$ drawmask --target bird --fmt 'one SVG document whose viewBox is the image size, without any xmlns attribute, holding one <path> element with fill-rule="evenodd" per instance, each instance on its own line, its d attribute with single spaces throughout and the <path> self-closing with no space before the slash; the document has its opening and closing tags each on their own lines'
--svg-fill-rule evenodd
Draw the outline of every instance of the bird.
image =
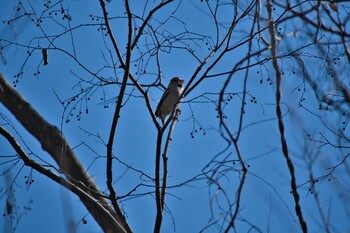
<svg viewBox="0 0 350 233">
<path fill-rule="evenodd" d="M 163 124 L 164 125 L 166 117 L 174 112 L 175 107 L 178 102 L 180 101 L 180 97 L 183 91 L 183 86 L 184 80 L 178 77 L 173 77 L 175 78 L 172 78 L 168 85 L 168 86 L 160 100 L 155 112 L 156 117 L 160 118 Z"/>
</svg>

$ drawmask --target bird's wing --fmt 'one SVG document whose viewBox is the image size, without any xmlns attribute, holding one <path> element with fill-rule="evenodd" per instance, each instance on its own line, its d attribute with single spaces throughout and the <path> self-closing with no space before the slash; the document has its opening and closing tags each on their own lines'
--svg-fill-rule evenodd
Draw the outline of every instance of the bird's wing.
<svg viewBox="0 0 350 233">
<path fill-rule="evenodd" d="M 167 88 L 160 100 L 156 109 L 155 115 L 158 116 L 160 116 L 159 111 L 161 107 L 164 102 L 165 98 L 166 99 L 170 92 L 170 88 Z"/>
</svg>

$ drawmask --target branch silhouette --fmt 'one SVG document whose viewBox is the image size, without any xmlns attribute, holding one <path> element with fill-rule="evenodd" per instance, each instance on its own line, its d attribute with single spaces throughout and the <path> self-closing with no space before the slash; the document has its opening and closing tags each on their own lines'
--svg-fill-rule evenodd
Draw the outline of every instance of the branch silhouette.
<svg viewBox="0 0 350 233">
<path fill-rule="evenodd" d="M 127 232 L 127 225 L 124 216 L 118 214 L 112 209 L 107 201 L 99 195 L 95 194 L 100 192 L 95 183 L 80 163 L 75 154 L 59 130 L 48 122 L 12 87 L 7 83 L 1 73 L 0 76 L 0 102 L 10 111 L 29 133 L 31 133 L 39 142 L 44 150 L 48 152 L 56 162 L 64 175 L 71 184 L 90 194 L 95 201 L 95 204 L 88 199 L 79 196 L 84 204 L 105 232 Z M 100 209 L 98 205 L 102 205 L 106 212 L 105 214 L 111 214 L 116 221 L 110 221 L 101 214 Z M 95 191 L 90 193 L 89 189 Z M 69 183 L 65 183 L 67 186 Z"/>
</svg>

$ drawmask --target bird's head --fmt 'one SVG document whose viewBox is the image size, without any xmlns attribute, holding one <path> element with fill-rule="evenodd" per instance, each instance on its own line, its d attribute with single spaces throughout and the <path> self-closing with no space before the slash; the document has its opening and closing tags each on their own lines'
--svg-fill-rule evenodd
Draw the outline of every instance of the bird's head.
<svg viewBox="0 0 350 233">
<path fill-rule="evenodd" d="M 178 77 L 175 77 L 171 79 L 170 83 L 173 84 L 177 85 L 178 87 L 182 88 L 182 86 L 184 82 L 184 80 Z"/>
</svg>

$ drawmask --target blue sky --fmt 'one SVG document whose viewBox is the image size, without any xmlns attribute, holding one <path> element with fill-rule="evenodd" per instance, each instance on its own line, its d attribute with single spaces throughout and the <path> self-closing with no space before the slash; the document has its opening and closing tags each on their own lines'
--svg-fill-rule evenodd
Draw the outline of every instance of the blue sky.
<svg viewBox="0 0 350 233">
<path fill-rule="evenodd" d="M 249 68 L 248 91 L 242 134 L 239 143 L 241 152 L 249 166 L 248 173 L 242 195 L 241 209 L 237 227 L 238 232 L 248 232 L 252 223 L 255 227 L 253 232 L 301 232 L 294 211 L 293 200 L 290 194 L 290 177 L 280 146 L 280 139 L 275 112 L 275 81 L 270 86 L 268 78 L 275 74 L 268 65 Z M 77 103 L 75 111 L 70 104 L 65 113 L 57 95 L 63 101 L 80 92 L 80 86 L 76 86 L 80 78 L 90 80 L 91 76 L 62 51 L 49 50 L 49 65 L 42 67 L 40 50 L 35 50 L 25 66 L 23 75 L 16 88 L 49 122 L 62 129 L 63 133 L 79 158 L 102 190 L 106 191 L 105 178 L 105 147 L 113 114 L 114 105 L 103 101 L 114 98 L 119 89 L 114 85 L 94 90 L 90 100 L 84 99 Z M 202 173 L 202 169 L 216 156 L 218 161 L 226 156 L 237 157 L 233 146 L 226 149 L 227 145 L 220 135 L 215 103 L 203 98 L 197 99 L 201 102 L 189 101 L 205 92 L 207 97 L 217 101 L 218 96 L 210 94 L 219 92 L 226 76 L 206 80 L 185 99 L 181 106 L 182 112 L 174 133 L 169 154 L 169 186 L 176 186 Z M 286 59 L 280 63 L 284 71 L 282 112 L 285 113 L 286 137 L 296 170 L 297 184 L 308 182 L 307 156 L 314 158 L 313 172 L 315 177 L 327 174 L 330 168 L 341 161 L 341 154 L 330 147 L 320 147 L 318 143 L 307 139 L 306 132 L 316 139 L 320 139 L 320 133 L 333 140 L 334 134 L 325 126 L 341 127 L 344 116 L 335 111 L 320 111 L 315 97 L 310 86 L 306 85 L 304 91 L 294 91 L 304 79 L 293 73 L 293 61 Z M 14 193 L 18 213 L 21 217 L 15 232 L 66 232 L 70 220 L 77 228 L 77 232 L 102 232 L 77 197 L 42 175 L 25 167 L 18 173 L 22 166 L 20 161 L 11 171 L 12 178 L 17 175 Z M 128 86 L 127 91 L 131 96 L 123 108 L 115 140 L 114 155 L 124 162 L 153 177 L 157 133 L 144 102 L 137 91 Z M 180 187 L 170 188 L 165 201 L 172 214 L 165 213 L 161 232 L 198 232 L 205 227 L 212 213 L 214 218 L 219 220 L 224 213 L 219 207 L 227 207 L 223 193 L 214 186 L 208 186 L 208 180 L 202 179 Z M 55 41 L 55 45 L 72 53 L 76 52 L 79 61 L 95 73 L 106 64 L 104 57 L 109 56 L 97 26 L 83 27 L 74 31 L 74 50 L 69 34 Z M 348 207 L 338 195 L 347 190 L 344 167 L 340 167 L 331 178 L 322 180 L 316 186 L 325 211 L 329 216 L 334 232 L 350 232 Z M 122 201 L 121 205 L 134 232 L 152 232 L 155 218 L 155 201 L 152 195 L 143 196 Z M 188 81 L 199 63 L 184 50 L 174 49 L 170 52 L 161 54 L 162 73 L 165 86 L 173 76 L 179 76 Z M 183 1 L 176 14 L 186 25 L 188 29 L 204 35 L 213 35 L 215 28 L 203 5 L 197 1 Z M 42 32 L 31 22 L 24 18 L 11 25 L 1 24 L 1 37 L 26 45 L 34 36 L 42 36 Z M 245 70 L 237 72 L 228 88 L 228 93 L 236 93 L 224 108 L 228 117 L 227 121 L 234 133 L 238 125 L 244 75 Z M 300 187 L 300 201 L 310 232 L 320 232 L 324 230 L 314 197 L 309 191 L 310 183 Z M 98 1 L 68 2 L 73 27 L 83 23 L 96 23 L 96 16 L 102 16 Z M 141 175 L 114 161 L 115 188 L 119 195 L 124 195 L 140 183 L 149 184 Z M 7 63 L 0 63 L 0 71 L 10 83 L 23 65 L 27 50 L 13 45 L 2 50 Z M 38 143 L 1 104 L 0 112 L 8 118 L 24 141 L 36 155 L 48 162 L 53 163 L 49 155 L 42 151 Z M 233 201 L 239 181 L 238 163 L 219 181 Z M 247 47 L 240 47 L 223 59 L 212 72 L 229 71 L 237 61 L 246 55 Z M 113 20 L 112 27 L 121 48 L 125 43 L 125 18 Z M 232 44 L 239 43 L 246 34 L 246 29 L 250 27 L 252 21 L 248 18 L 237 25 Z M 9 0 L 0 7 L 1 22 L 18 14 Z M 155 62 L 151 61 L 146 74 L 138 76 L 142 83 L 150 83 L 155 79 L 157 71 Z M 198 46 L 192 46 L 201 59 L 209 53 L 210 42 L 198 41 Z M 65 29 L 44 18 L 43 27 L 47 33 L 57 34 Z M 149 94 L 154 110 L 164 90 L 159 88 L 150 88 Z M 225 31 L 225 26 L 230 19 L 232 10 L 228 7 L 222 10 L 220 17 L 221 31 Z M 13 155 L 14 153 L 4 139 L 0 137 L 1 155 Z M 174 32 L 184 30 L 176 17 L 166 25 Z M 176 8 L 174 4 L 156 14 L 160 20 Z M 99 73 L 106 78 L 116 76 L 110 69 L 104 69 Z M 143 10 L 135 2 L 132 6 L 133 13 L 140 15 Z M 47 40 L 33 40 L 33 46 L 47 46 Z M 280 41 L 283 47 L 296 40 L 293 36 Z M 24 176 L 33 176 L 34 183 L 27 188 Z M 8 187 L 5 176 L 0 177 L 2 192 Z M 115 3 L 113 15 L 122 15 L 121 7 Z M 0 201 L 3 212 L 8 194 L 3 194 Z M 154 188 L 142 187 L 136 193 L 150 192 Z M 5 217 L 0 223 L 0 231 L 6 232 Z M 283 27 L 285 35 L 293 28 L 290 24 Z M 218 228 L 212 226 L 204 232 L 218 232 Z M 89 222 L 85 225 L 78 222 L 84 217 Z M 136 64 L 131 70 L 135 74 L 140 66 Z M 40 9 L 43 3 L 35 2 L 34 7 Z M 304 97 L 303 108 L 299 107 L 299 100 Z M 30 211 L 25 214 L 25 207 L 29 202 Z M 140 48 L 145 49 L 146 42 L 142 40 Z M 117 78 L 122 79 L 122 73 L 117 73 Z M 11 127 L 7 127 L 14 134 L 19 137 Z M 258 103 L 250 102 L 254 96 Z M 318 65 L 311 58 L 310 64 Z M 34 75 L 39 68 L 40 75 Z M 1 174 L 7 166 L 2 166 Z M 111 45 L 107 37 L 106 44 Z M 348 154 L 345 148 L 342 153 Z M 18 36 L 13 35 L 18 30 Z"/>
</svg>

